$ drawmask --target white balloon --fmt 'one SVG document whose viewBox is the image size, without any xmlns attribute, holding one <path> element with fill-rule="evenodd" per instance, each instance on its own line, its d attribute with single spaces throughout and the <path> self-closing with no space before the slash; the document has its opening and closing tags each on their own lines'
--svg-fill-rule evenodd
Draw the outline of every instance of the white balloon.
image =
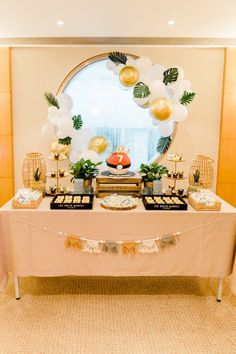
<svg viewBox="0 0 236 354">
<path fill-rule="evenodd" d="M 122 64 L 119 64 L 117 67 L 116 73 L 119 74 L 120 72 L 126 65 Z"/>
<path fill-rule="evenodd" d="M 171 121 L 170 117 L 168 120 L 162 121 L 159 120 L 155 118 L 154 119 L 151 115 L 152 119 L 152 125 L 155 126 L 159 126 L 157 127 L 162 126 L 167 124 L 167 122 Z"/>
<path fill-rule="evenodd" d="M 183 81 L 179 81 L 181 82 L 176 82 L 168 85 L 167 88 L 173 100 L 177 103 L 178 103 L 183 94 L 184 90 L 183 85 Z"/>
<path fill-rule="evenodd" d="M 73 163 L 77 163 L 75 162 L 79 161 L 80 157 L 79 159 L 79 152 L 75 150 L 73 150 L 71 149 L 69 157 L 69 160 Z"/>
<path fill-rule="evenodd" d="M 57 132 L 57 136 L 59 139 L 63 139 L 67 137 L 69 135 L 65 134 L 67 133 L 59 130 Z"/>
<path fill-rule="evenodd" d="M 58 120 L 61 118 L 57 115 L 53 116 L 54 115 L 50 115 L 49 117 L 48 115 L 48 121 L 49 121 L 51 125 L 56 126 L 57 126 Z"/>
<path fill-rule="evenodd" d="M 62 108 L 61 107 L 58 111 L 59 116 L 62 117 L 66 118 L 71 120 L 73 115 L 66 109 Z"/>
<path fill-rule="evenodd" d="M 150 96 L 143 98 L 137 98 L 133 96 L 134 101 L 139 105 L 142 106 L 146 104 L 148 101 L 149 103 Z"/>
<path fill-rule="evenodd" d="M 49 122 L 48 122 L 44 124 L 41 131 L 42 135 L 44 139 L 51 140 L 53 139 L 55 135 L 54 128 Z"/>
<path fill-rule="evenodd" d="M 151 68 L 152 66 L 152 62 L 150 58 L 146 57 L 141 57 L 136 60 L 136 66 L 138 70 L 140 73 L 144 73 L 148 72 Z"/>
<path fill-rule="evenodd" d="M 62 117 L 58 119 L 57 125 L 58 129 L 61 133 L 66 135 L 67 136 L 71 136 L 73 131 L 73 124 L 72 120 L 67 118 L 68 117 Z"/>
<path fill-rule="evenodd" d="M 74 130 L 72 135 L 71 148 L 77 151 L 81 152 L 87 149 L 90 141 L 93 136 L 93 132 L 88 128 L 84 128 L 77 131 Z"/>
<path fill-rule="evenodd" d="M 159 126 L 158 129 L 159 132 L 162 137 L 167 137 L 171 135 L 173 131 L 174 127 L 174 124 L 172 122 L 168 122 L 168 123 Z"/>
<path fill-rule="evenodd" d="M 136 60 L 131 57 L 127 57 L 126 66 L 129 66 L 136 67 Z"/>
<path fill-rule="evenodd" d="M 114 65 L 114 61 L 113 63 L 109 58 L 106 62 L 106 68 L 109 70 L 113 70 L 115 63 Z"/>
<path fill-rule="evenodd" d="M 100 162 L 101 160 L 101 159 L 98 153 L 92 150 L 86 150 L 84 151 L 80 154 L 79 155 L 80 160 L 82 158 L 86 160 L 90 160 L 95 163 Z"/>
<path fill-rule="evenodd" d="M 145 84 L 149 87 L 149 86 L 151 83 L 151 81 L 149 77 L 146 73 L 141 73 L 139 76 L 139 82 L 143 82 Z"/>
<path fill-rule="evenodd" d="M 62 93 L 58 95 L 57 94 L 56 98 L 58 102 L 60 108 L 63 108 L 69 111 L 71 110 L 73 106 L 73 102 L 71 97 L 68 94 Z"/>
<path fill-rule="evenodd" d="M 165 86 L 163 82 L 159 80 L 155 80 L 151 82 L 149 86 L 149 89 L 151 93 L 151 100 L 153 100 L 157 98 L 165 95 Z"/>
<path fill-rule="evenodd" d="M 170 118 L 174 121 L 176 122 L 180 122 L 184 121 L 187 117 L 188 113 L 187 108 L 183 105 L 179 103 L 174 103 L 173 106 L 173 112 Z"/>
<path fill-rule="evenodd" d="M 166 69 L 162 66 L 158 64 L 153 64 L 148 74 L 150 78 L 151 81 L 158 80 L 164 81 L 163 80 L 163 73 L 165 70 Z"/>
<path fill-rule="evenodd" d="M 49 108 L 48 106 L 48 116 L 54 116 L 59 115 L 59 109 L 58 108 L 54 106 L 50 106 Z"/>
</svg>

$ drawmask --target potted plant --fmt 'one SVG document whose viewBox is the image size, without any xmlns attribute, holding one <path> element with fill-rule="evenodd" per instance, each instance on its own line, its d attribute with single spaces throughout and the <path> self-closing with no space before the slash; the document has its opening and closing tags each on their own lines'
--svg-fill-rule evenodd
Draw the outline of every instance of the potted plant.
<svg viewBox="0 0 236 354">
<path fill-rule="evenodd" d="M 200 172 L 200 170 L 196 169 L 193 174 L 192 177 L 192 181 L 191 181 L 187 191 L 189 195 L 190 194 L 194 192 L 196 192 L 200 189 L 201 189 Z"/>
<path fill-rule="evenodd" d="M 43 196 L 45 195 L 45 182 L 42 181 L 41 178 L 42 173 L 40 171 L 38 167 L 34 172 L 33 175 L 33 180 L 31 182 L 31 189 L 36 190 L 42 192 Z"/>
<path fill-rule="evenodd" d="M 73 176 L 71 180 L 72 181 L 74 182 L 74 192 L 77 193 L 83 193 L 84 188 L 88 187 L 87 186 L 92 184 L 92 179 L 97 175 L 99 171 L 97 167 L 98 166 L 102 164 L 102 162 L 95 163 L 90 160 L 86 160 L 82 158 L 77 162 L 73 164 L 70 164 L 70 172 Z"/>
<path fill-rule="evenodd" d="M 155 189 L 159 191 L 157 194 L 161 194 L 162 188 L 162 177 L 163 175 L 168 173 L 168 169 L 164 166 L 157 163 L 152 163 L 150 164 L 141 164 L 140 167 L 140 172 L 144 186 L 148 188 L 153 189 L 154 185 L 153 184 L 154 181 L 157 181 L 155 188 Z"/>
</svg>

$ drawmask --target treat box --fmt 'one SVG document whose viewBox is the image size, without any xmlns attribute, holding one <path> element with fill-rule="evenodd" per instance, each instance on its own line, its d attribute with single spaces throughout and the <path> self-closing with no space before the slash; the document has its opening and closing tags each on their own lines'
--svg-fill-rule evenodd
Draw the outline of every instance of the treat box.
<svg viewBox="0 0 236 354">
<path fill-rule="evenodd" d="M 77 209 L 84 210 L 88 210 L 93 208 L 93 205 L 94 195 L 90 194 L 57 194 L 52 200 L 50 204 L 50 209 L 55 209 L 60 210 L 60 209 L 64 210 L 66 209 L 70 210 Z M 66 196 L 68 196 L 72 197 L 72 202 L 68 203 L 64 202 Z M 63 197 L 63 201 L 58 203 L 56 202 L 55 202 L 59 195 L 60 198 L 60 196 Z M 77 202 L 73 202 L 73 201 L 75 197 L 81 197 L 81 201 L 79 203 Z M 87 203 L 82 202 L 82 198 L 84 197 L 88 197 L 89 198 L 89 202 Z"/>
<path fill-rule="evenodd" d="M 22 204 L 17 200 L 13 198 L 12 201 L 12 208 L 15 209 L 37 209 L 39 205 L 42 200 L 42 194 L 37 200 L 33 200 L 26 204 Z"/>
<path fill-rule="evenodd" d="M 188 205 L 184 199 L 182 197 L 176 196 L 175 197 L 167 195 L 146 195 L 142 197 L 143 203 L 146 210 L 187 210 L 188 206 Z M 174 198 L 178 198 L 182 203 L 177 204 L 175 203 L 166 203 L 166 202 L 162 204 L 161 203 L 157 203 L 154 198 L 157 197 L 162 199 L 163 202 L 165 200 L 162 198 L 170 198 L 170 199 Z M 152 198 L 152 201 L 156 203 L 149 203 L 147 198 Z"/>
</svg>

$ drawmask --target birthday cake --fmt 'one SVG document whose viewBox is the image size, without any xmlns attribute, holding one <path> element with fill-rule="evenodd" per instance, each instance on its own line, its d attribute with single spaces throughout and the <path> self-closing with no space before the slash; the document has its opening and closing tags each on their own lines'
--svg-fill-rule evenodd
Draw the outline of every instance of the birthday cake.
<svg viewBox="0 0 236 354">
<path fill-rule="evenodd" d="M 106 163 L 108 167 L 109 172 L 114 175 L 123 175 L 128 173 L 128 170 L 131 165 L 131 161 L 128 155 L 128 151 L 122 146 L 118 146 L 115 152 L 114 152 L 110 155 L 106 161 Z"/>
</svg>

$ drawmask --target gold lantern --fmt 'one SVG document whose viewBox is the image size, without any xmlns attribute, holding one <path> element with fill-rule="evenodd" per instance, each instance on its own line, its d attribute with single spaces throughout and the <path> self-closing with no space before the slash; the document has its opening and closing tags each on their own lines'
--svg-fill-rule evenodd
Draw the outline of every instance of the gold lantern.
<svg viewBox="0 0 236 354">
<path fill-rule="evenodd" d="M 34 179 L 34 174 L 36 173 L 37 169 L 40 174 L 40 180 L 44 185 L 46 182 L 46 164 L 44 158 L 42 154 L 37 152 L 32 152 L 34 153 L 27 153 L 25 158 L 24 159 L 22 172 L 23 182 L 25 188 L 30 188 Z"/>
</svg>

